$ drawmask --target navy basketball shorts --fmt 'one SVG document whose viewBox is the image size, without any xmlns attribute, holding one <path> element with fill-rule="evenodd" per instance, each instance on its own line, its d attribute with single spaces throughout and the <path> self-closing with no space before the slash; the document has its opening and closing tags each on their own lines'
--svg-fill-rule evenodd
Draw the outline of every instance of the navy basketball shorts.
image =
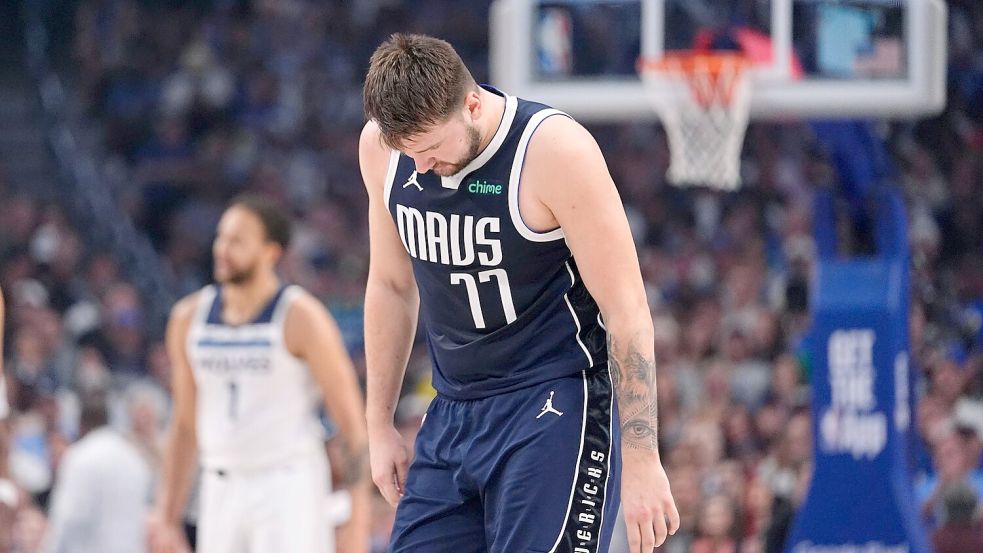
<svg viewBox="0 0 983 553">
<path fill-rule="evenodd" d="M 620 433 L 609 373 L 606 365 L 569 377 L 553 380 L 524 389 L 476 400 L 453 400 L 439 396 L 431 404 L 417 438 L 414 459 L 408 471 L 404 493 L 398 506 L 391 543 L 391 553 L 607 553 L 620 501 Z"/>
</svg>

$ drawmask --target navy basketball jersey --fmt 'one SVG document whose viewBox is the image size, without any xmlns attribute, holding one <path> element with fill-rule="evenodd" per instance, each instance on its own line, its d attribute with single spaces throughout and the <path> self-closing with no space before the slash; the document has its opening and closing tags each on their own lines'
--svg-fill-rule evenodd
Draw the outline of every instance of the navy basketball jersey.
<svg viewBox="0 0 983 553">
<path fill-rule="evenodd" d="M 518 195 L 527 146 L 538 125 L 550 116 L 566 116 L 562 112 L 489 89 L 505 98 L 505 110 L 500 126 L 488 146 L 456 176 L 441 177 L 431 172 L 419 175 L 411 158 L 393 151 L 386 180 L 385 199 L 403 244 L 410 256 L 421 299 L 421 314 L 433 363 L 433 384 L 439 393 L 454 399 L 473 399 L 510 391 L 573 374 L 607 361 L 606 336 L 597 304 L 585 288 L 561 229 L 536 233 L 524 224 L 518 210 Z"/>
</svg>

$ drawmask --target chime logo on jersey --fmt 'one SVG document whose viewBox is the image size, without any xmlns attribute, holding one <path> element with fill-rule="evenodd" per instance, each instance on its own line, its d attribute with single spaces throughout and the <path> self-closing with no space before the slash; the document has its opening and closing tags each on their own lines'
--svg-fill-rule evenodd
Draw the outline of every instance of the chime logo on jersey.
<svg viewBox="0 0 983 553">
<path fill-rule="evenodd" d="M 414 208 L 396 204 L 398 232 L 404 246 L 411 256 L 421 260 L 445 265 L 462 266 L 472 265 L 476 261 L 483 266 L 498 266 L 503 260 L 501 242 L 497 236 L 501 231 L 501 220 L 497 217 L 479 217 L 455 214 L 445 215 L 441 213 L 429 211 L 422 212 Z"/>
<path fill-rule="evenodd" d="M 502 183 L 480 179 L 476 179 L 469 182 L 467 186 L 468 191 L 475 194 L 494 195 L 501 195 L 503 191 L 503 187 Z"/>
</svg>

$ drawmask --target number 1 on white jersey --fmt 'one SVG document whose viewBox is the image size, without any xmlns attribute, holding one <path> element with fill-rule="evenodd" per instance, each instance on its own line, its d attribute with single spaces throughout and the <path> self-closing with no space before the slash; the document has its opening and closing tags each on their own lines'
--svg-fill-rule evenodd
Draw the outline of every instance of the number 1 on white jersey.
<svg viewBox="0 0 983 553">
<path fill-rule="evenodd" d="M 228 413 L 230 419 L 235 420 L 238 418 L 238 398 L 239 392 L 237 382 L 234 380 L 229 380 L 228 384 L 229 390 L 229 409 Z"/>
</svg>

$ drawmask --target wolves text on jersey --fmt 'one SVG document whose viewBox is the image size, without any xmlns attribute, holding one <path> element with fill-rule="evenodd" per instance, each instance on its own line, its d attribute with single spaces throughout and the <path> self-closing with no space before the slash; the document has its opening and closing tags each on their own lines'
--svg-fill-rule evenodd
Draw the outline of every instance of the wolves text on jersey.
<svg viewBox="0 0 983 553">
<path fill-rule="evenodd" d="M 203 351 L 198 358 L 198 366 L 204 371 L 223 374 L 258 374 L 270 372 L 272 367 L 271 353 L 267 348 L 257 351 L 246 351 L 232 352 L 227 350 L 211 352 Z"/>
</svg>

